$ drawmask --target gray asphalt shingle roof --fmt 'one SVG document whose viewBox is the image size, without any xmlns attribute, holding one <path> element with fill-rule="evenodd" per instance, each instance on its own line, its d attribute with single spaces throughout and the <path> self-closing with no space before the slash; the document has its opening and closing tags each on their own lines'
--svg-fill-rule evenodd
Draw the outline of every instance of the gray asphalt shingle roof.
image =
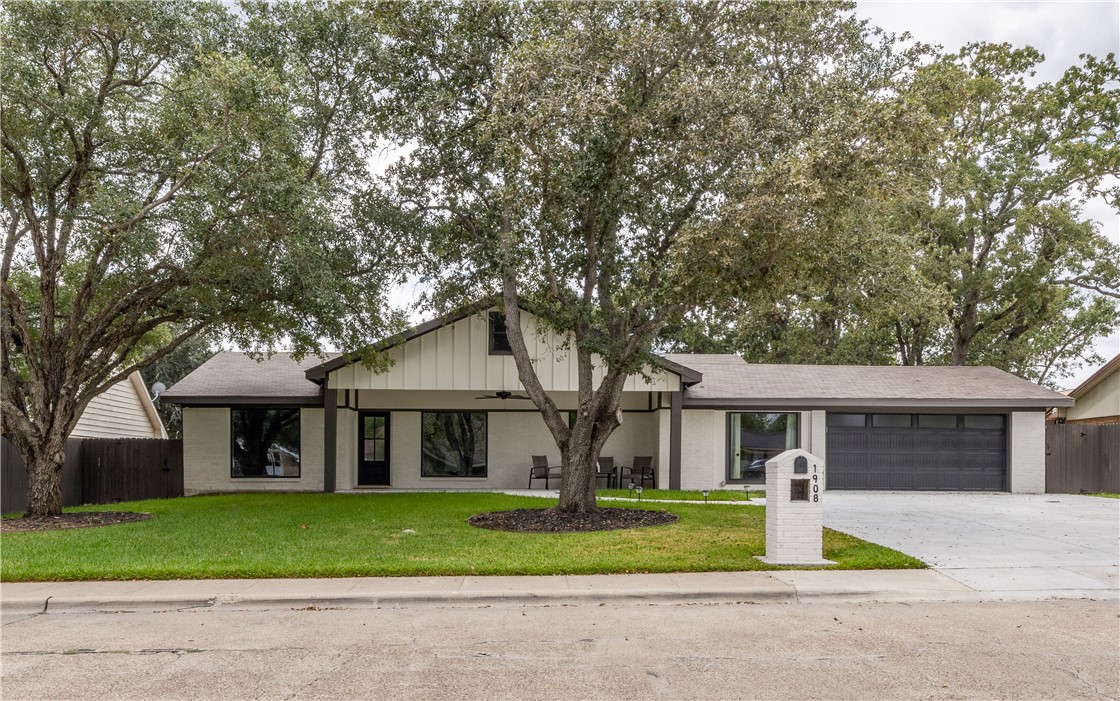
<svg viewBox="0 0 1120 701">
<path fill-rule="evenodd" d="M 992 367 L 892 366 L 844 366 L 748 364 L 736 355 L 695 354 L 667 354 L 663 358 L 701 373 L 704 380 L 687 388 L 683 404 L 695 407 L 729 405 L 770 406 L 774 408 L 862 406 L 971 406 L 1043 408 L 1072 405 L 1072 399 Z M 161 395 L 168 401 L 187 404 L 284 403 L 314 404 L 321 402 L 322 387 L 306 378 L 305 371 L 324 362 L 319 357 L 307 356 L 297 363 L 289 353 L 278 353 L 261 360 L 242 352 L 220 352 Z"/>
<path fill-rule="evenodd" d="M 322 396 L 322 388 L 304 377 L 306 370 L 322 363 L 323 359 L 316 356 L 306 356 L 297 362 L 290 353 L 278 353 L 259 359 L 242 352 L 219 352 L 165 392 L 161 398 L 177 402 L 201 403 L 208 400 L 217 402 L 239 398 L 294 402 L 317 400 Z M 329 354 L 329 358 L 339 354 Z"/>
<path fill-rule="evenodd" d="M 906 402 L 982 403 L 992 406 L 1002 403 L 1007 406 L 1059 406 L 1071 403 L 1067 397 L 996 368 L 985 366 L 848 366 L 749 364 L 735 355 L 667 354 L 667 358 L 695 369 L 703 374 L 703 381 L 688 388 L 685 394 L 685 405 L 722 400 L 747 399 L 758 402 L 792 400 L 788 403 L 830 405 L 891 402 L 901 405 Z"/>
</svg>

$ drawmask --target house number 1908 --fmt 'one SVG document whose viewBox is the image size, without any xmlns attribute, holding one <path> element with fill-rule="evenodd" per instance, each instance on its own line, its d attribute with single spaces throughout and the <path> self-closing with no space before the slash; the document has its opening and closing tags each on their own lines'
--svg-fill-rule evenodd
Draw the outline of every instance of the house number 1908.
<svg viewBox="0 0 1120 701">
<path fill-rule="evenodd" d="M 812 502 L 819 502 L 819 494 L 818 475 L 813 473 L 812 480 Z M 815 465 L 814 467 L 814 473 L 816 470 Z"/>
</svg>

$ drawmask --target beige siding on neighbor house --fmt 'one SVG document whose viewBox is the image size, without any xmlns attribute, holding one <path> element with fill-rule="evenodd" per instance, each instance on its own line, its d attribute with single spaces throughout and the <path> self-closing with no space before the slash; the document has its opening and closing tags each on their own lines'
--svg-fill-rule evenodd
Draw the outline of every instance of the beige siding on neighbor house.
<svg viewBox="0 0 1120 701">
<path fill-rule="evenodd" d="M 1117 370 L 1100 382 L 1076 401 L 1075 405 L 1067 410 L 1066 417 L 1067 421 L 1079 421 L 1120 415 L 1120 370 Z"/>
<path fill-rule="evenodd" d="M 244 491 L 321 491 L 323 487 L 323 469 L 324 447 L 323 443 L 324 413 L 322 408 L 305 408 L 301 410 L 300 423 L 300 478 L 231 478 L 231 408 L 183 407 L 184 492 L 188 495 L 211 492 Z"/>
<path fill-rule="evenodd" d="M 153 421 L 140 395 L 143 385 L 130 377 L 116 384 L 90 401 L 71 434 L 71 438 L 160 438 L 165 436 L 161 425 Z"/>
<path fill-rule="evenodd" d="M 483 313 L 466 318 L 413 339 L 387 352 L 393 365 L 384 373 L 374 373 L 357 362 L 329 373 L 328 389 L 399 390 L 517 391 L 522 389 L 513 357 L 509 355 L 489 355 L 489 317 Z M 523 313 L 522 322 L 526 344 L 541 383 L 546 391 L 575 391 L 578 387 L 578 371 L 574 354 L 570 353 L 554 331 L 545 329 L 539 334 L 534 317 Z M 679 378 L 675 374 L 659 369 L 647 368 L 648 379 L 639 375 L 628 377 L 624 391 L 674 391 L 680 388 Z M 596 368 L 592 382 L 598 384 L 602 377 L 602 368 Z"/>
</svg>

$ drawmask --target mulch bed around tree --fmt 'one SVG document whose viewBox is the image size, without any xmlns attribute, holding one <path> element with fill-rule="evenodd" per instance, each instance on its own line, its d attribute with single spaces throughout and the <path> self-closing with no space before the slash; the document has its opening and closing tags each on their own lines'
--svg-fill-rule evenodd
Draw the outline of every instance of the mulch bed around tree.
<svg viewBox="0 0 1120 701">
<path fill-rule="evenodd" d="M 18 517 L 14 518 L 3 518 L 0 522 L 0 531 L 25 532 L 80 528 L 111 525 L 141 521 L 152 518 L 152 514 L 136 512 L 97 511 L 95 512 L 76 512 L 64 513 L 59 516 L 31 518 Z"/>
<path fill-rule="evenodd" d="M 581 532 L 626 529 L 670 524 L 678 521 L 678 516 L 669 512 L 640 509 L 600 508 L 588 514 L 566 514 L 553 509 L 521 509 L 477 514 L 468 518 L 468 523 L 477 527 L 494 530 L 542 533 Z"/>
</svg>

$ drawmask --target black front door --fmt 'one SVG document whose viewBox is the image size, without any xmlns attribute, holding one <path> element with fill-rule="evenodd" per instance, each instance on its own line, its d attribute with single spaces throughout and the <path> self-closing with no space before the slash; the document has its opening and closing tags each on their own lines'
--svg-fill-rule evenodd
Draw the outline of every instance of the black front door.
<svg viewBox="0 0 1120 701">
<path fill-rule="evenodd" d="M 359 460 L 358 481 L 359 486 L 390 486 L 389 437 L 389 424 L 390 414 L 386 412 L 361 412 L 359 416 L 359 437 L 358 456 Z"/>
</svg>

